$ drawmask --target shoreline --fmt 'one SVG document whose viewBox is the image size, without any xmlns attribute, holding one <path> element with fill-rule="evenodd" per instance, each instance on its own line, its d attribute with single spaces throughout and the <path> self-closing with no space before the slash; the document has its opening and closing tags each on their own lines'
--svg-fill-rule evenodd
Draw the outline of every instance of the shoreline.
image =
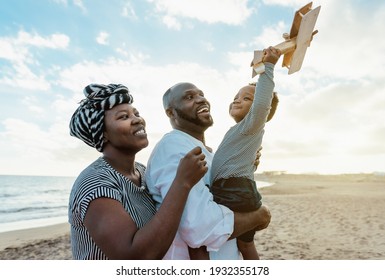
<svg viewBox="0 0 385 280">
<path fill-rule="evenodd" d="M 298 174 L 287 174 L 276 172 L 256 174 L 256 181 L 272 182 L 272 186 L 260 188 L 264 203 L 268 206 L 272 214 L 272 220 L 268 228 L 255 234 L 255 244 L 262 260 L 385 260 L 385 242 L 383 237 L 385 232 L 385 220 L 382 215 L 385 211 L 385 176 L 370 174 L 352 174 L 330 175 Z M 67 260 L 72 259 L 70 244 L 70 225 L 66 222 L 53 225 L 5 232 L 0 232 L 0 260 Z"/>
<path fill-rule="evenodd" d="M 4 232 L 0 232 L 0 251 L 1 251 L 7 248 L 14 248 L 23 246 L 39 241 L 47 239 L 52 239 L 67 235 L 69 235 L 70 231 L 70 225 L 67 223 L 59 223 L 57 224 L 49 225 L 17 230 L 8 231 Z"/>
<path fill-rule="evenodd" d="M 61 216 L 57 217 L 46 218 L 27 220 L 10 222 L 4 223 L 0 223 L 0 234 L 3 233 L 17 231 L 22 230 L 26 230 L 36 228 L 49 226 L 56 225 L 64 223 L 67 223 L 68 217 L 66 216 Z"/>
</svg>

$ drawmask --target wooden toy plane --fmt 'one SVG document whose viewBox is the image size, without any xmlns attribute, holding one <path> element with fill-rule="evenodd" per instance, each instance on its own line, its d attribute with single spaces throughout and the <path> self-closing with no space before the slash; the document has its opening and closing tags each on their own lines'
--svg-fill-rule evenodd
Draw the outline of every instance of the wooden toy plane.
<svg viewBox="0 0 385 280">
<path fill-rule="evenodd" d="M 285 41 L 275 46 L 275 48 L 279 49 L 284 56 L 283 60 L 282 67 L 286 67 L 289 69 L 288 74 L 294 73 L 300 70 L 307 48 L 312 40 L 314 35 L 319 31 L 317 30 L 313 31 L 321 7 L 319 5 L 316 9 L 311 9 L 313 3 L 311 2 L 296 11 L 290 32 L 290 34 L 283 34 Z M 252 69 L 252 77 L 264 72 L 265 68 L 263 63 L 264 51 L 254 51 L 254 58 L 251 63 Z"/>
</svg>

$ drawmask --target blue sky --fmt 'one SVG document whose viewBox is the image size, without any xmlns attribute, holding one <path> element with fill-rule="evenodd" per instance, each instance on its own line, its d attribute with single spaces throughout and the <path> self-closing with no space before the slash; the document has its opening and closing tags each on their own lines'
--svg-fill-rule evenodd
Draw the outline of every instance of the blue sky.
<svg viewBox="0 0 385 280">
<path fill-rule="evenodd" d="M 215 125 L 207 131 L 206 142 L 215 149 L 226 131 L 234 123 L 227 113 L 228 105 L 239 88 L 252 80 L 249 66 L 254 50 L 281 43 L 283 32 L 289 32 L 295 11 L 308 1 L 286 0 L 199 0 L 193 1 L 171 0 L 123 1 L 49 0 L 29 1 L 0 1 L 0 133 L 0 174 L 63 175 L 75 176 L 99 155 L 78 139 L 68 136 L 68 122 L 79 101 L 83 98 L 82 90 L 88 83 L 121 83 L 128 86 L 135 99 L 135 105 L 146 120 L 150 145 L 138 155 L 137 160 L 146 164 L 149 153 L 161 136 L 169 130 L 170 126 L 162 108 L 161 96 L 167 88 L 180 81 L 189 81 L 201 88 L 211 103 Z M 378 1 L 341 0 L 313 1 L 313 7 L 322 6 L 316 27 L 319 31 L 308 50 L 301 71 L 291 75 L 278 62 L 275 73 L 276 90 L 280 99 L 277 114 L 267 126 L 263 143 L 262 159 L 258 172 L 277 170 L 298 173 L 306 172 L 331 173 L 385 172 L 385 54 L 385 41 L 381 37 L 385 23 L 385 2 Z"/>
</svg>

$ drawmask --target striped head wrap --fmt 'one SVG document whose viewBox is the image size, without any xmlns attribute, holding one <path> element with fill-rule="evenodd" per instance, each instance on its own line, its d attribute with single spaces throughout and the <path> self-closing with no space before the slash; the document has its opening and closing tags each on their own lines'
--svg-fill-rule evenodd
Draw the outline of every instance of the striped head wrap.
<svg viewBox="0 0 385 280">
<path fill-rule="evenodd" d="M 125 103 L 131 104 L 133 102 L 133 98 L 130 94 L 128 88 L 120 84 L 110 84 L 106 85 L 100 84 L 90 84 L 84 88 L 83 92 L 86 98 L 81 101 L 79 106 L 74 113 L 71 119 L 69 127 L 70 127 L 70 135 L 80 139 L 90 146 L 95 148 L 100 152 L 102 152 L 104 143 L 103 139 L 104 133 L 104 112 L 112 108 L 117 105 Z"/>
</svg>

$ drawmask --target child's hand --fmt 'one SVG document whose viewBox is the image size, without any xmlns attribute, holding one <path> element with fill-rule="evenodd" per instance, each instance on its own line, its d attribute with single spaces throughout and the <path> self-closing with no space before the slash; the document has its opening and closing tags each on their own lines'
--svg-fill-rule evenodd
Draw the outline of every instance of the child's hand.
<svg viewBox="0 0 385 280">
<path fill-rule="evenodd" d="M 263 62 L 267 62 L 271 63 L 275 65 L 279 58 L 281 54 L 281 52 L 280 50 L 275 48 L 271 46 L 269 48 L 265 49 L 264 48 L 264 53 Z"/>
</svg>

